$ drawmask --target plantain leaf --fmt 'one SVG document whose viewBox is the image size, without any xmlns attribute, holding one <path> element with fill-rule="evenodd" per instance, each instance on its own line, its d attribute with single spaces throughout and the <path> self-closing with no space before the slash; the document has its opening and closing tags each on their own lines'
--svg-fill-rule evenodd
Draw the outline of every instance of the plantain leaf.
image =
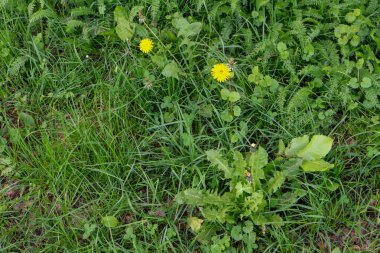
<svg viewBox="0 0 380 253">
<path fill-rule="evenodd" d="M 322 135 L 314 135 L 309 143 L 303 148 L 297 152 L 297 156 L 309 161 L 320 159 L 327 155 L 328 153 L 331 149 L 333 143 L 333 139 L 329 137 Z"/>
<path fill-rule="evenodd" d="M 219 150 L 208 150 L 210 151 L 206 151 L 207 158 L 211 163 L 213 165 L 218 167 L 218 169 L 224 172 L 224 177 L 227 178 L 232 178 L 232 176 L 234 169 L 230 167 L 229 166 L 227 160 L 224 159 L 221 154 Z"/>
<path fill-rule="evenodd" d="M 308 172 L 316 172 L 325 171 L 329 169 L 334 167 L 334 165 L 327 162 L 321 159 L 317 160 L 311 161 L 304 161 L 301 165 L 303 171 Z"/>
<path fill-rule="evenodd" d="M 287 157 L 291 157 L 296 156 L 298 152 L 306 146 L 309 142 L 309 136 L 305 135 L 303 136 L 292 139 L 290 145 L 286 148 L 285 153 L 285 154 Z"/>
</svg>

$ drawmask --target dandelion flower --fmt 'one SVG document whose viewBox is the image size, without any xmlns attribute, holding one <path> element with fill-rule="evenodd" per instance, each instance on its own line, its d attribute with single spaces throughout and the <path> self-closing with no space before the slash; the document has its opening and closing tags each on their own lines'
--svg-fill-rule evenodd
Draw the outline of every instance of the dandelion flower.
<svg viewBox="0 0 380 253">
<path fill-rule="evenodd" d="M 231 77 L 232 77 L 231 69 L 229 68 L 227 64 L 223 63 L 219 63 L 214 65 L 211 71 L 212 77 L 219 82 L 224 82 Z"/>
<path fill-rule="evenodd" d="M 153 41 L 150 39 L 144 38 L 146 39 L 142 39 L 139 45 L 139 49 L 144 53 L 150 53 L 148 52 L 152 51 L 153 47 Z"/>
</svg>

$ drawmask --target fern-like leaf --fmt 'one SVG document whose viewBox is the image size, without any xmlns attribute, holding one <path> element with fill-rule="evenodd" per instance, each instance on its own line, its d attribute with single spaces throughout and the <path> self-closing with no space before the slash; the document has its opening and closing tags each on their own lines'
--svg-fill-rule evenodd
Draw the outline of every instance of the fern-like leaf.
<svg viewBox="0 0 380 253">
<path fill-rule="evenodd" d="M 5 7 L 9 0 L 0 0 L 0 7 Z"/>
<path fill-rule="evenodd" d="M 28 59 L 28 57 L 26 56 L 20 56 L 13 60 L 13 61 L 9 67 L 8 70 L 9 75 L 12 76 L 16 75 L 25 64 Z"/>
<path fill-rule="evenodd" d="M 51 10 L 47 9 L 41 9 L 37 11 L 30 16 L 29 21 L 30 24 L 34 23 L 43 19 L 43 18 L 47 18 L 47 19 L 51 18 L 55 18 L 57 16 L 55 12 Z"/>
<path fill-rule="evenodd" d="M 85 7 L 78 7 L 71 10 L 71 15 L 72 17 L 85 16 L 92 15 L 96 15 L 96 14 L 91 8 Z"/>
<path fill-rule="evenodd" d="M 32 0 L 29 4 L 27 8 L 28 9 L 28 13 L 29 17 L 32 16 L 33 13 L 35 9 L 36 5 L 36 0 Z"/>
<path fill-rule="evenodd" d="M 158 18 L 159 11 L 160 7 L 161 0 L 152 0 L 151 5 L 151 12 L 152 20 L 157 20 Z"/>
<path fill-rule="evenodd" d="M 307 105 L 308 97 L 309 96 L 311 92 L 309 88 L 305 87 L 300 89 L 292 96 L 287 106 L 287 111 L 290 112 L 298 108 L 302 108 L 306 106 Z"/>
<path fill-rule="evenodd" d="M 271 193 L 275 193 L 283 184 L 285 181 L 287 174 L 286 172 L 282 171 L 276 171 L 275 170 L 274 175 L 268 182 L 268 186 L 267 190 L 271 195 Z"/>
<path fill-rule="evenodd" d="M 70 33 L 74 31 L 75 29 L 79 27 L 83 27 L 85 24 L 85 23 L 79 20 L 71 20 L 66 23 L 66 31 Z"/>
</svg>

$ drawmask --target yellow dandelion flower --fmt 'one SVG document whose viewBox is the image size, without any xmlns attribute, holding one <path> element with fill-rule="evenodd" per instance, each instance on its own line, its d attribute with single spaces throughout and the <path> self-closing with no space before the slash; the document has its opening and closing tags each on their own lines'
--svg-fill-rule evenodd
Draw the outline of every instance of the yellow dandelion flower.
<svg viewBox="0 0 380 253">
<path fill-rule="evenodd" d="M 211 71 L 212 77 L 219 82 L 224 82 L 228 79 L 232 77 L 232 73 L 230 68 L 229 68 L 227 64 L 223 63 L 219 63 L 214 65 Z"/>
<path fill-rule="evenodd" d="M 152 51 L 153 47 L 153 41 L 150 39 L 144 38 L 146 39 L 142 39 L 139 45 L 139 49 L 144 53 L 150 53 L 148 52 Z"/>
</svg>

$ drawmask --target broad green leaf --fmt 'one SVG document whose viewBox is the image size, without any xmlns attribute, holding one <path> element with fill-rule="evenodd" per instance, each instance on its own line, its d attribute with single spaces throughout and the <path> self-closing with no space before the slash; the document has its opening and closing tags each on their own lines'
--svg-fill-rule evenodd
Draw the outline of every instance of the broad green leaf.
<svg viewBox="0 0 380 253">
<path fill-rule="evenodd" d="M 325 171 L 329 169 L 334 167 L 334 165 L 327 162 L 321 159 L 317 160 L 309 161 L 304 161 L 301 165 L 303 171 L 308 172 L 314 172 Z"/>
<path fill-rule="evenodd" d="M 228 101 L 229 100 L 231 102 L 235 102 L 239 100 L 240 98 L 240 94 L 238 92 L 234 91 L 232 92 L 230 92 L 229 97 Z"/>
<path fill-rule="evenodd" d="M 114 20 L 116 21 L 117 25 L 115 28 L 116 33 L 119 37 L 120 39 L 124 41 L 131 40 L 134 34 L 134 25 L 129 22 L 127 13 L 126 13 L 125 9 L 120 6 L 116 6 L 114 12 Z"/>
<path fill-rule="evenodd" d="M 236 225 L 238 226 L 234 226 L 231 231 L 231 236 L 235 241 L 239 241 L 243 239 L 242 229 L 240 225 Z"/>
<path fill-rule="evenodd" d="M 188 24 L 181 27 L 178 33 L 178 36 L 181 36 L 188 37 L 197 35 L 201 30 L 202 28 L 202 23 L 200 22 L 193 22 L 195 23 Z"/>
<path fill-rule="evenodd" d="M 224 159 L 221 154 L 219 150 L 208 150 L 210 151 L 206 151 L 207 158 L 211 163 L 213 165 L 218 167 L 218 169 L 224 172 L 224 177 L 227 178 L 232 178 L 233 170 L 234 172 L 233 168 L 229 167 L 227 160 Z"/>
<path fill-rule="evenodd" d="M 283 141 L 283 140 L 280 139 L 278 145 L 278 151 L 277 155 L 281 156 L 282 155 L 285 153 L 285 145 Z"/>
<path fill-rule="evenodd" d="M 262 168 L 268 164 L 268 155 L 265 149 L 260 146 L 257 150 L 257 151 L 252 154 L 251 154 L 249 162 L 250 162 L 250 165 L 253 171 Z"/>
<path fill-rule="evenodd" d="M 258 10 L 262 7 L 269 3 L 269 0 L 257 0 L 256 3 L 256 10 Z"/>
<path fill-rule="evenodd" d="M 5 149 L 7 144 L 7 140 L 4 138 L 0 136 L 0 153 L 2 153 Z"/>
<path fill-rule="evenodd" d="M 166 61 L 165 57 L 161 55 L 155 54 L 156 55 L 152 55 L 151 58 L 152 62 L 154 62 L 158 67 L 162 68 L 166 65 Z"/>
<path fill-rule="evenodd" d="M 17 128 L 10 128 L 9 131 L 10 142 L 13 144 L 17 144 L 21 141 L 22 137 L 19 129 Z"/>
<path fill-rule="evenodd" d="M 172 19 L 172 25 L 177 29 L 182 29 L 180 28 L 185 27 L 189 25 L 189 23 L 185 18 L 181 17 L 179 17 L 177 16 L 176 18 Z"/>
<path fill-rule="evenodd" d="M 332 148 L 333 140 L 332 138 L 322 135 L 314 135 L 311 140 L 304 148 L 297 152 L 297 156 L 310 161 L 322 158 L 326 156 L 331 149 Z"/>
<path fill-rule="evenodd" d="M 228 100 L 228 99 L 230 95 L 230 91 L 227 89 L 221 89 L 220 94 L 221 92 L 221 98 L 224 100 Z"/>
<path fill-rule="evenodd" d="M 131 40 L 134 34 L 135 27 L 134 24 L 129 23 L 129 21 L 128 20 L 124 18 L 120 18 L 118 22 L 117 21 L 117 25 L 115 28 L 116 33 L 119 37 L 121 40 L 126 41 Z"/>
<path fill-rule="evenodd" d="M 276 227 L 280 227 L 284 225 L 284 223 L 282 217 L 277 214 L 275 214 L 270 216 L 269 215 L 268 219 L 271 223 L 273 225 Z"/>
<path fill-rule="evenodd" d="M 268 222 L 266 217 L 264 215 L 260 214 L 254 214 L 256 215 L 252 215 L 251 218 L 251 219 L 255 225 L 260 226 L 266 224 Z"/>
<path fill-rule="evenodd" d="M 355 21 L 356 17 L 354 13 L 352 12 L 350 12 L 346 14 L 345 18 L 348 23 L 353 23 Z"/>
<path fill-rule="evenodd" d="M 175 61 L 171 61 L 170 63 L 165 66 L 162 72 L 162 74 L 166 77 L 172 77 L 178 79 L 179 79 L 179 74 L 183 73 L 182 72 Z"/>
<path fill-rule="evenodd" d="M 348 85 L 352 88 L 358 88 L 359 86 L 359 84 L 357 78 L 351 78 L 348 83 Z"/>
<path fill-rule="evenodd" d="M 290 145 L 286 148 L 285 153 L 285 155 L 289 157 L 293 157 L 297 155 L 297 153 L 305 147 L 309 142 L 309 136 L 305 135 L 303 136 L 292 139 Z"/>
<path fill-rule="evenodd" d="M 35 128 L 36 124 L 34 118 L 30 115 L 26 113 L 22 112 L 19 115 L 20 120 L 23 124 L 25 127 L 30 128 Z"/>
<path fill-rule="evenodd" d="M 190 147 L 193 141 L 193 138 L 191 134 L 187 133 L 183 133 L 182 138 L 183 144 L 188 147 L 189 145 Z"/>
<path fill-rule="evenodd" d="M 233 120 L 233 116 L 229 110 L 230 109 L 227 109 L 223 111 L 222 112 L 220 115 L 221 119 L 227 122 L 231 122 Z"/>
<path fill-rule="evenodd" d="M 365 88 L 370 88 L 372 86 L 372 82 L 370 78 L 366 77 L 364 77 L 361 82 L 360 85 L 361 87 L 367 89 Z"/>
<path fill-rule="evenodd" d="M 106 227 L 108 228 L 112 228 L 117 227 L 119 222 L 118 221 L 116 217 L 112 216 L 106 216 L 101 219 L 101 223 Z"/>
<path fill-rule="evenodd" d="M 250 221 L 246 221 L 245 220 L 244 225 L 242 228 L 243 232 L 249 234 L 247 233 L 251 233 L 253 230 L 253 223 Z"/>
<path fill-rule="evenodd" d="M 198 232 L 201 228 L 203 221 L 203 220 L 196 217 L 190 217 L 188 222 L 190 227 L 194 232 Z"/>
<path fill-rule="evenodd" d="M 332 253 L 341 253 L 341 251 L 339 247 L 335 247 L 331 252 Z"/>
<path fill-rule="evenodd" d="M 277 45 L 277 48 L 279 52 L 282 52 L 287 50 L 287 47 L 285 43 L 281 42 L 280 41 Z"/>
<path fill-rule="evenodd" d="M 274 175 L 268 182 L 268 186 L 267 191 L 270 193 L 274 193 L 282 186 L 285 181 L 287 174 L 285 171 L 276 171 L 275 170 Z"/>
</svg>

